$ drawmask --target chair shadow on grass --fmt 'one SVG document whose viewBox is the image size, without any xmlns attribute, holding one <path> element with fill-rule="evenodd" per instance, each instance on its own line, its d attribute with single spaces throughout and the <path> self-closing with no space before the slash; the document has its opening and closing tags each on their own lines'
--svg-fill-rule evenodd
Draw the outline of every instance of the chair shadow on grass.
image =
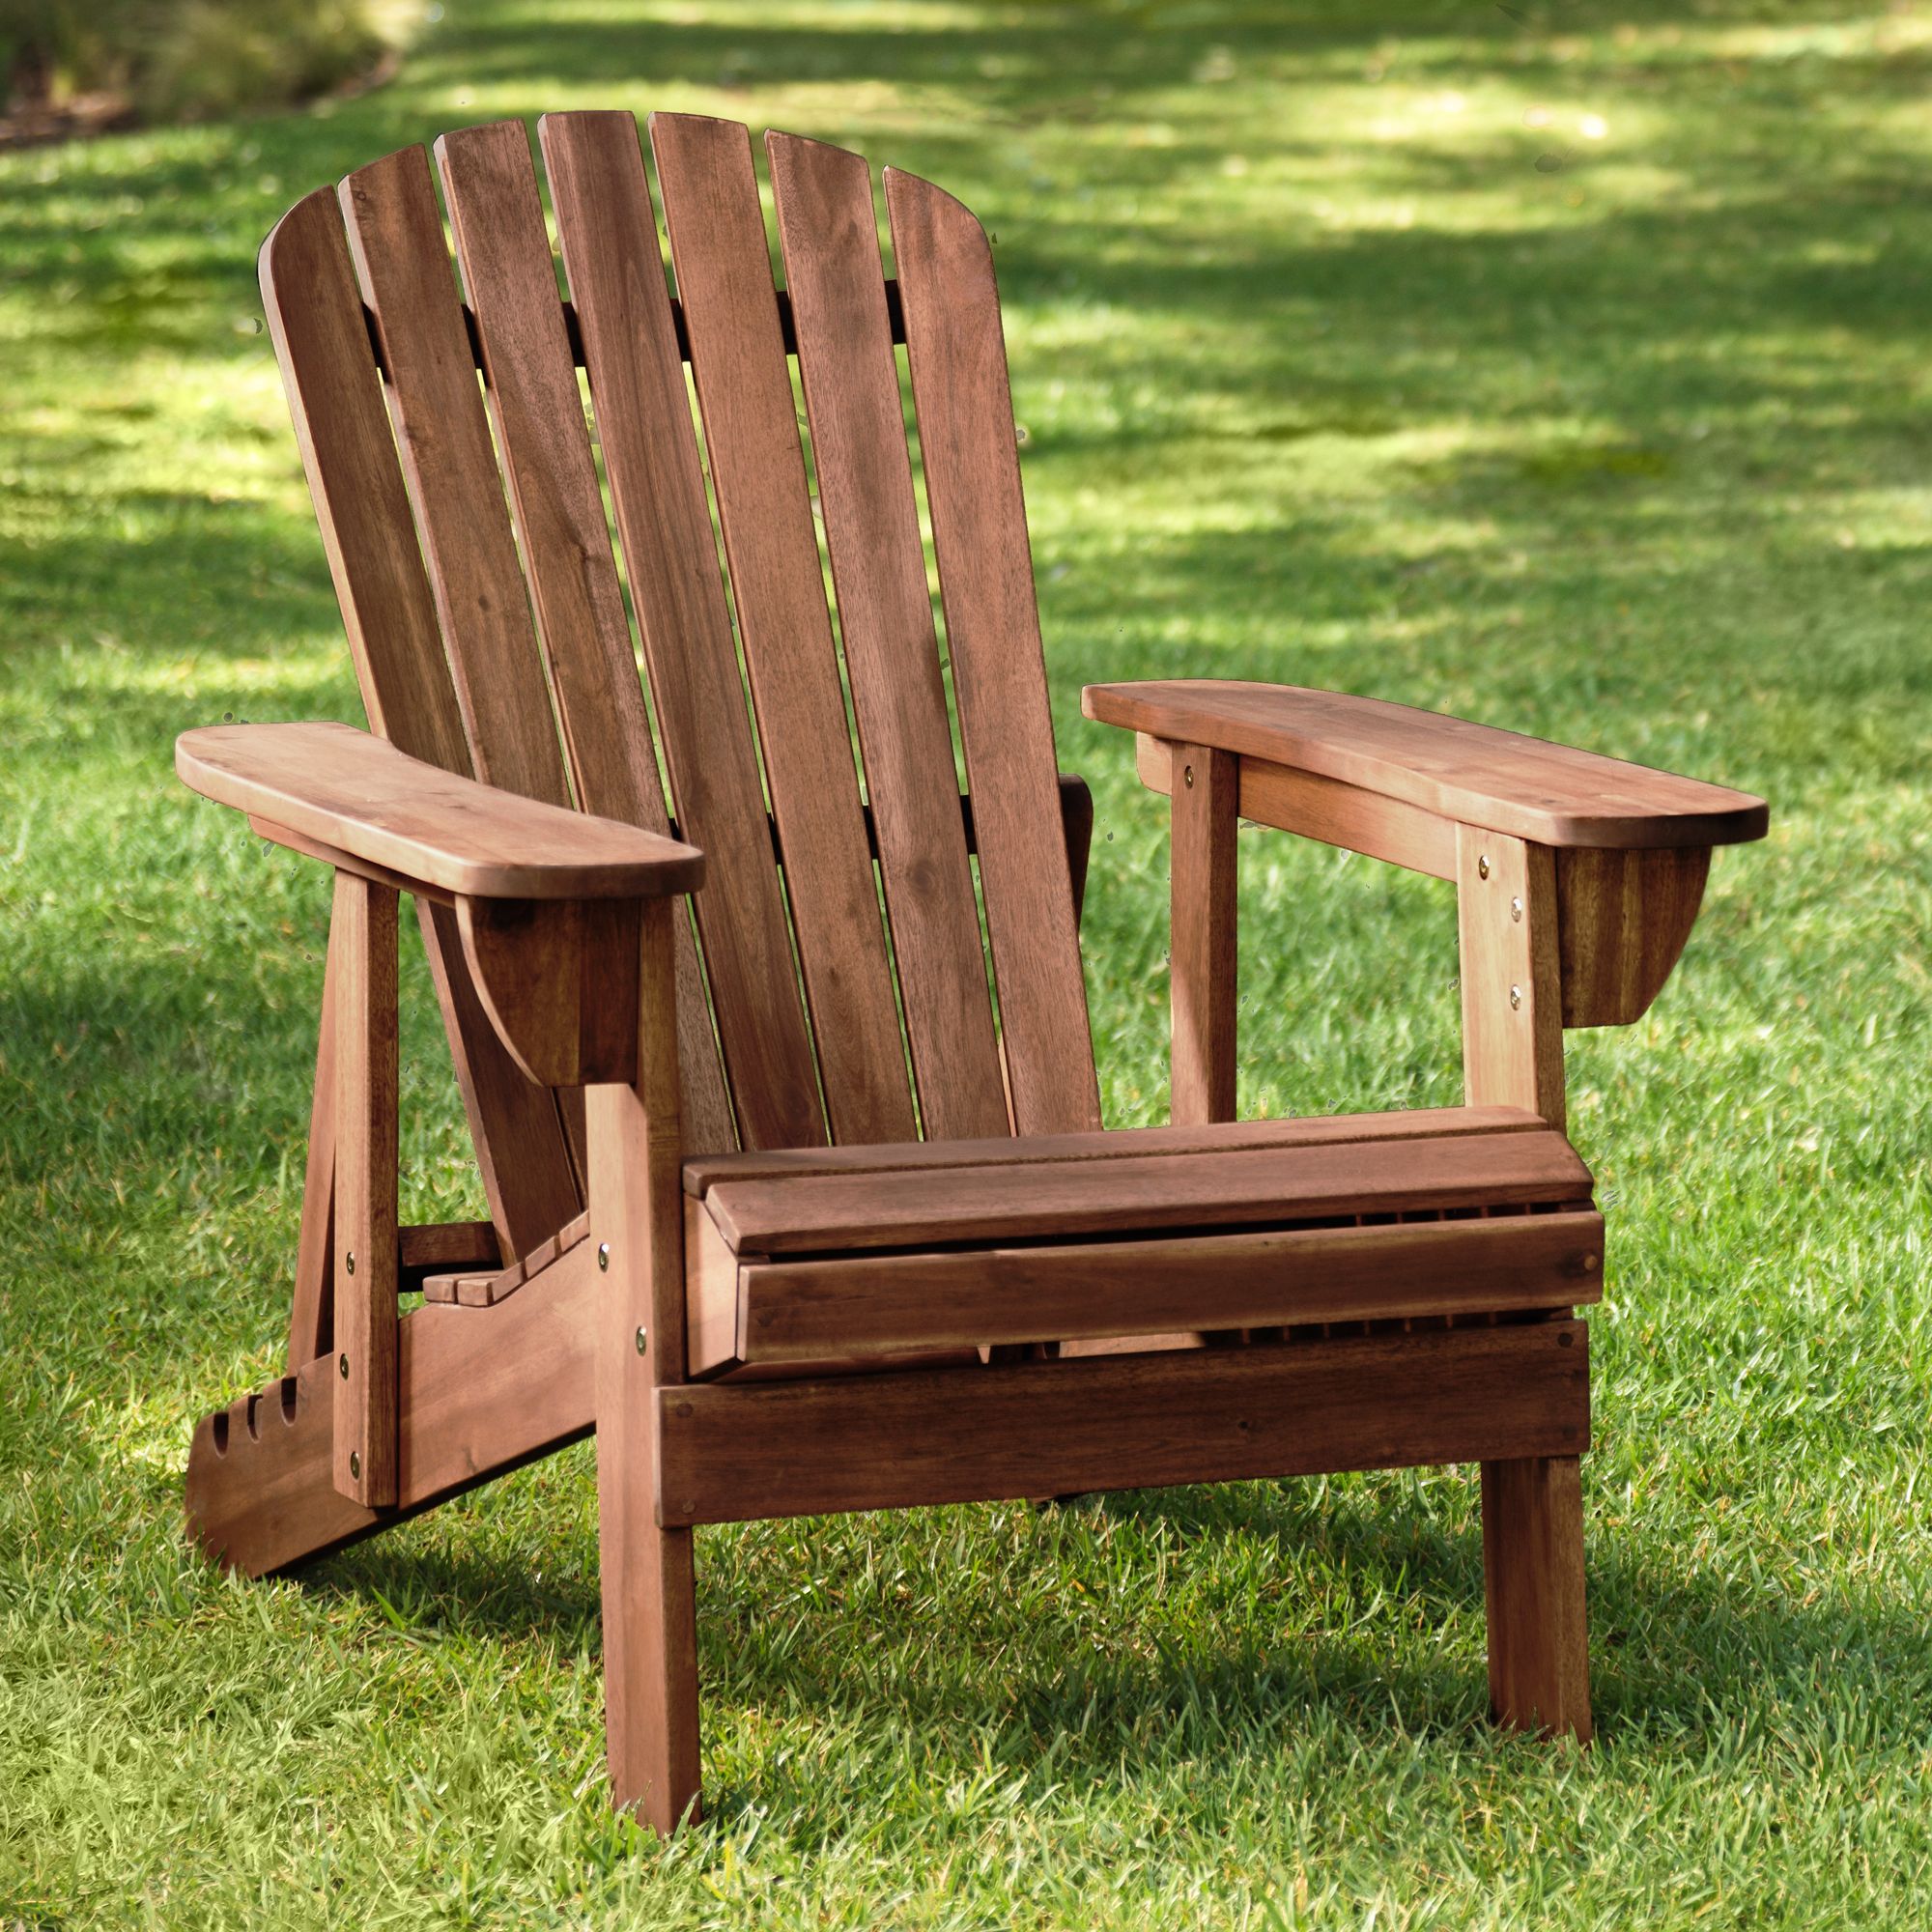
<svg viewBox="0 0 1932 1932">
<path fill-rule="evenodd" d="M 700 1677 L 709 1713 L 748 1706 L 914 1730 L 942 1779 L 974 1772 L 992 1733 L 1003 1772 L 1019 1776 L 1050 1758 L 1054 1776 L 1118 1777 L 1144 1746 L 1150 1715 L 1195 1735 L 1204 1752 L 1233 1751 L 1313 1725 L 1370 1746 L 1396 1736 L 1455 1750 L 1520 1750 L 1523 1776 L 1542 1776 L 1541 1747 L 1501 1738 L 1488 1727 L 1481 1544 L 1473 1514 L 1454 1524 L 1417 1494 L 1312 1495 L 1310 1482 L 1114 1493 L 1047 1507 L 1170 1534 L 1169 1559 L 1212 1573 L 1217 1544 L 1256 1540 L 1279 1552 L 1284 1575 L 1314 1551 L 1371 1608 L 1332 1634 L 1318 1626 L 1278 1640 L 1264 1599 L 1258 1619 L 1185 1648 L 1144 1631 L 1151 1649 L 1086 1635 L 994 1669 L 973 1669 L 962 1653 L 981 1632 L 962 1618 L 946 1631 L 893 1629 L 890 1606 L 876 1605 L 876 1643 L 855 1642 L 853 1611 L 795 1607 L 796 1587 L 810 1582 L 839 1594 L 864 1564 L 799 1548 L 788 1562 L 757 1566 L 784 1629 L 781 1655 L 760 1654 L 760 1634 L 771 1630 L 756 1583 L 724 1585 L 698 1540 Z M 1932 1705 L 1920 1620 L 1909 1605 L 1868 1611 L 1738 1586 L 1624 1533 L 1594 1534 L 1589 1552 L 1592 1686 L 1600 1745 L 1669 1757 L 1702 1753 L 1717 1722 L 1751 1732 L 1857 1704 L 1901 1746 L 1922 1737 Z M 535 1585 L 526 1561 L 461 1529 L 427 1548 L 412 1536 L 363 1545 L 308 1572 L 304 1586 L 323 1598 L 380 1601 L 400 1622 L 426 1608 L 452 1634 L 575 1654 L 594 1649 L 599 1613 L 594 1549 L 584 1538 L 569 1560 Z M 984 1622 L 1009 1630 L 1011 1647 L 1032 1648 L 996 1577 L 989 1582 Z M 1458 1634 L 1421 1662 L 1401 1652 L 1400 1630 L 1417 1624 Z M 752 1798 L 713 1782 L 706 1803 L 713 1817 L 728 1817 Z M 1023 1562 L 1054 1565 L 1045 1546 Z"/>
</svg>

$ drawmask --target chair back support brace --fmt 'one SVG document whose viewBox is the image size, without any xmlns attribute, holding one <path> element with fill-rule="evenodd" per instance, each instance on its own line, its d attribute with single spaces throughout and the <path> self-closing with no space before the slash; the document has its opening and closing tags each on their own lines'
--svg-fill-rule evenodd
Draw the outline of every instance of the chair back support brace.
<svg viewBox="0 0 1932 1932">
<path fill-rule="evenodd" d="M 292 208 L 262 250 L 267 311 L 374 739 L 324 725 L 219 727 L 183 737 L 181 776 L 336 873 L 286 1377 L 203 1420 L 189 1455 L 188 1517 L 208 1550 L 249 1575 L 290 1569 L 596 1431 L 611 1793 L 666 1832 L 698 1803 L 694 1526 L 756 1517 L 1454 1461 L 1481 1463 L 1492 1699 L 1502 1721 L 1588 1739 L 1579 1458 L 1590 1429 L 1584 1305 L 1600 1295 L 1604 1227 L 1564 1127 L 1562 1028 L 1634 1020 L 1661 988 L 1695 919 L 1713 845 L 1760 836 L 1765 808 L 1742 794 L 1364 698 L 1239 684 L 1094 686 L 1088 715 L 1136 731 L 1141 778 L 1172 800 L 1172 1125 L 1103 1133 L 1078 943 L 1092 799 L 1057 770 L 990 243 L 976 218 L 929 183 L 887 169 L 888 277 L 867 162 L 793 135 L 765 136 L 775 237 L 745 128 L 694 116 L 653 116 L 647 158 L 629 114 L 564 113 L 539 124 L 560 265 L 523 125 L 471 128 L 384 157 Z M 1236 832 L 1246 817 L 1457 882 L 1467 1104 L 1331 1121 L 1237 1122 Z M 489 1221 L 398 1225 L 397 954 L 399 893 L 412 894 L 476 1147 Z"/>
</svg>

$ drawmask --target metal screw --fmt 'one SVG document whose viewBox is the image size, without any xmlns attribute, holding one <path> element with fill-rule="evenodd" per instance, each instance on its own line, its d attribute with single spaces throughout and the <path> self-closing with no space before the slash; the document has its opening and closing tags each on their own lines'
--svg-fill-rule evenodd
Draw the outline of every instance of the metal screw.
<svg viewBox="0 0 1932 1932">
<path fill-rule="evenodd" d="M 1522 899 L 1519 896 L 1512 896 L 1510 909 L 1513 922 L 1520 923 L 1523 913 Z"/>
<path fill-rule="evenodd" d="M 646 1326 L 639 1325 L 635 1332 L 635 1344 L 637 1351 L 640 1356 L 646 1352 L 648 1339 Z"/>
<path fill-rule="evenodd" d="M 353 1278 L 355 1272 L 355 1256 L 354 1251 L 348 1251 L 345 1260 L 346 1273 Z"/>
<path fill-rule="evenodd" d="M 359 1480 L 360 1466 L 360 1460 L 358 1451 L 352 1450 L 350 1454 L 349 1463 L 352 1479 Z"/>
<path fill-rule="evenodd" d="M 346 1351 L 339 1354 L 338 1369 L 340 1378 L 347 1379 L 350 1375 L 350 1362 Z"/>
<path fill-rule="evenodd" d="M 1520 986 L 1512 984 L 1509 993 L 1510 1005 L 1513 1009 L 1520 1009 L 1522 1001 Z"/>
<path fill-rule="evenodd" d="M 1191 764 L 1184 767 L 1184 783 L 1186 787 L 1192 788 L 1194 784 L 1194 771 Z"/>
<path fill-rule="evenodd" d="M 1595 1272 L 1600 1264 L 1600 1257 L 1593 1253 L 1586 1253 L 1582 1259 L 1582 1264 L 1585 1272 Z"/>
<path fill-rule="evenodd" d="M 1478 877 L 1487 881 L 1491 872 L 1491 863 L 1487 854 L 1480 854 L 1478 861 Z"/>
<path fill-rule="evenodd" d="M 599 1243 L 597 1251 L 597 1264 L 600 1271 L 608 1271 L 610 1255 L 609 1243 Z"/>
</svg>

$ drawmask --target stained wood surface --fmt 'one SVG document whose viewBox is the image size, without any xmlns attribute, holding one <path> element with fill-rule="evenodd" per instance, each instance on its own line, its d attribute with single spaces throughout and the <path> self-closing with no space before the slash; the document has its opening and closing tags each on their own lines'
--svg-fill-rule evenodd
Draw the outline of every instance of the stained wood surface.
<svg viewBox="0 0 1932 1932">
<path fill-rule="evenodd" d="M 832 630 L 785 349 L 771 300 L 772 271 L 750 139 L 741 123 L 658 113 L 649 123 L 668 242 L 683 304 L 708 464 L 729 565 L 731 586 L 833 1139 L 896 1139 L 914 1131 L 911 1094 Z"/>
<path fill-rule="evenodd" d="M 580 1245 L 524 1293 L 491 1310 L 424 1305 L 399 1321 L 397 1508 L 379 1512 L 340 1494 L 332 1481 L 333 1413 L 341 1385 L 333 1352 L 202 1419 L 190 1446 L 185 1493 L 189 1532 L 210 1556 L 248 1576 L 270 1575 L 339 1548 L 583 1436 L 594 1427 L 592 1345 L 599 1277 L 589 1246 Z"/>
<path fill-rule="evenodd" d="M 291 209 L 265 242 L 259 262 L 262 294 L 325 549 L 371 727 L 408 753 L 457 774 L 471 770 L 463 724 L 415 534 L 337 197 L 318 189 Z M 576 1209 L 577 1196 L 571 1157 L 553 1100 L 515 1069 L 468 985 L 454 923 L 440 914 L 421 916 L 421 927 L 494 1215 L 512 1240 L 534 1241 Z"/>
<path fill-rule="evenodd" d="M 456 895 L 518 899 L 626 898 L 689 892 L 702 882 L 704 858 L 693 848 L 636 827 L 554 807 L 442 771 L 406 755 L 390 742 L 344 724 L 315 724 L 209 725 L 183 733 L 176 743 L 176 768 L 183 781 L 204 795 L 294 829 Z"/>
<path fill-rule="evenodd" d="M 638 614 L 678 823 L 712 860 L 709 885 L 696 906 L 715 1015 L 735 1105 L 738 1135 L 747 1146 L 811 1144 L 825 1139 L 808 1027 L 789 963 L 791 943 L 781 883 L 774 869 L 760 771 L 751 727 L 636 124 L 627 113 L 548 115 L 540 125 L 566 270 L 582 323 L 585 357 L 633 603 Z M 687 1038 L 685 1055 L 691 1145 L 713 1145 L 691 1078 L 694 1047 Z"/>
<path fill-rule="evenodd" d="M 1057 831 L 1056 766 L 1005 349 L 990 246 L 978 220 L 958 201 L 919 178 L 887 168 L 885 191 L 906 322 L 908 359 L 960 732 L 978 836 L 979 860 L 1014 1128 L 1022 1134 L 1077 1130 L 1099 1125 L 1098 1098 L 1065 852 Z"/>
<path fill-rule="evenodd" d="M 1459 927 L 1466 1099 L 1473 1105 L 1503 1104 L 1529 1107 L 1560 1130 L 1566 1118 L 1554 855 L 1549 848 L 1464 826 L 1459 830 Z"/>
<path fill-rule="evenodd" d="M 341 1493 L 374 1509 L 395 1504 L 398 1481 L 398 923 L 395 893 L 337 874 L 331 928 L 335 943 L 335 1196 L 333 1321 L 340 1387 L 335 1412 L 333 1474 Z"/>
<path fill-rule="evenodd" d="M 1456 821 L 1554 845 L 1619 847 L 1710 846 L 1761 838 L 1769 815 L 1762 800 L 1727 788 L 1384 700 L 1298 688 L 1216 679 L 1087 686 L 1082 708 L 1088 718 L 1171 740 L 1202 743 L 1388 795 Z"/>
<path fill-rule="evenodd" d="M 338 945 L 331 927 L 324 977 L 301 1209 L 291 1308 L 287 1362 L 290 1374 L 329 1347 L 333 1332 L 333 1253 L 336 1080 L 334 1042 L 335 962 Z"/>
<path fill-rule="evenodd" d="M 1273 1224 L 1321 1216 L 1574 1201 L 1589 1195 L 1590 1174 L 1559 1133 L 1539 1132 L 1237 1150 L 1206 1156 L 1134 1155 L 1089 1162 L 1028 1162 L 1023 1141 L 1011 1165 L 711 1182 L 702 1198 L 728 1243 L 740 1254 L 836 1252 L 956 1242 L 989 1243 L 1164 1229 Z"/>
<path fill-rule="evenodd" d="M 1576 1454 L 1484 1461 L 1481 1475 L 1490 1680 L 1493 1715 L 1508 1726 L 1547 1735 L 1567 1735 L 1585 1745 L 1593 1736 L 1588 1678 L 1585 1573 L 1579 1460 Z"/>
<path fill-rule="evenodd" d="M 1564 850 L 1555 855 L 1563 1024 L 1568 1027 L 1632 1023 L 1648 1009 L 1681 955 L 1701 906 L 1711 857 L 1708 849 L 1678 849 L 1639 852 Z"/>
<path fill-rule="evenodd" d="M 1439 878 L 1454 879 L 1456 823 L 1418 807 L 1361 787 L 1252 757 L 1238 758 L 1238 816 L 1249 821 L 1288 831 Z M 1170 744 L 1147 733 L 1136 734 L 1136 768 L 1143 783 L 1160 794 L 1171 788 L 1173 753 Z"/>
<path fill-rule="evenodd" d="M 1601 1298 L 1602 1217 L 1588 1209 L 1486 1219 L 1189 1236 L 1135 1241 L 1112 1240 L 949 1252 L 745 1264 L 729 1280 L 692 1278 L 691 1303 L 707 1311 L 705 1349 L 694 1342 L 693 1371 L 731 1356 L 748 1363 L 811 1360 L 850 1352 L 1158 1335 L 1180 1328 L 1222 1330 L 1573 1307 Z M 737 1319 L 730 1347 L 721 1349 L 718 1331 L 726 1299 Z"/>
<path fill-rule="evenodd" d="M 1172 804 L 1170 959 L 1171 977 L 1171 1120 L 1178 1125 L 1232 1121 L 1236 1113 L 1236 928 L 1238 759 L 1203 746 L 1179 744 L 1169 747 Z"/>
<path fill-rule="evenodd" d="M 799 1382 L 689 1384 L 660 1391 L 662 1518 L 668 1524 L 739 1520 L 842 1511 L 1576 1452 L 1588 1435 L 1587 1339 L 1581 1322 L 1552 1321 L 1425 1335 L 1379 1337 L 1310 1347 L 1293 1344 Z"/>
<path fill-rule="evenodd" d="M 484 1271 L 453 1272 L 424 1276 L 420 1284 L 425 1302 L 475 1307 L 493 1307 L 530 1282 L 586 1237 L 588 1229 L 587 1213 L 580 1216 L 536 1249 L 504 1266 Z"/>
<path fill-rule="evenodd" d="M 613 1804 L 632 1808 L 663 1834 L 696 1809 L 700 1780 L 693 1548 L 689 1530 L 662 1527 L 658 1514 L 659 1450 L 652 1393 L 683 1383 L 686 1354 L 682 1206 L 678 1189 L 679 1066 L 675 1043 L 662 1022 L 675 996 L 669 907 L 658 903 L 645 911 L 632 1014 L 637 1070 L 633 1083 L 597 1085 L 588 1094 L 590 1231 L 583 1247 L 596 1253 L 601 1287 L 594 1317 L 600 1565 L 607 1712 L 607 1757 Z"/>
<path fill-rule="evenodd" d="M 1099 1161 L 1147 1156 L 1211 1155 L 1233 1151 L 1543 1130 L 1545 1122 L 1530 1109 L 1505 1106 L 1473 1106 L 1179 1126 L 1122 1128 L 1014 1140 L 1010 1135 L 944 1143 L 919 1142 L 866 1147 L 766 1151 L 694 1156 L 683 1163 L 683 1184 L 687 1193 L 701 1196 L 720 1181 L 772 1180 L 824 1175 L 878 1175 Z"/>
<path fill-rule="evenodd" d="M 862 156 L 819 143 L 769 132 L 766 143 L 844 652 L 864 762 L 923 1132 L 935 1140 L 1004 1132 L 1008 1113 L 967 844 L 962 835 L 953 756 L 880 257 L 870 170 Z"/>
</svg>

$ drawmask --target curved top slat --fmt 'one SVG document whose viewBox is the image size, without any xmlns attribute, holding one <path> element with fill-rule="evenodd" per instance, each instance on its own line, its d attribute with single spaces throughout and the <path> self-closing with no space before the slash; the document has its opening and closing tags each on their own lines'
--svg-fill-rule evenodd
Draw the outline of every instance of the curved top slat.
<svg viewBox="0 0 1932 1932">
<path fill-rule="evenodd" d="M 766 140 L 844 653 L 867 775 L 923 1130 L 933 1140 L 1003 1134 L 1009 1125 L 974 890 L 959 809 L 952 741 L 918 518 L 868 167 L 862 156 L 774 131 Z"/>
<path fill-rule="evenodd" d="M 777 317 L 767 239 L 747 129 L 736 122 L 663 113 L 651 117 L 650 133 L 738 619 L 833 1138 L 840 1142 L 906 1138 L 915 1130 L 911 1093 L 852 752 L 784 347 Z"/>
<path fill-rule="evenodd" d="M 1071 1131 L 1099 1125 L 1098 1100 L 1067 859 L 1058 829 L 1055 755 L 996 281 L 984 230 L 960 203 L 926 182 L 888 167 L 884 181 L 906 327 L 909 364 L 980 862 L 1015 1128 L 1022 1133 Z"/>
</svg>

